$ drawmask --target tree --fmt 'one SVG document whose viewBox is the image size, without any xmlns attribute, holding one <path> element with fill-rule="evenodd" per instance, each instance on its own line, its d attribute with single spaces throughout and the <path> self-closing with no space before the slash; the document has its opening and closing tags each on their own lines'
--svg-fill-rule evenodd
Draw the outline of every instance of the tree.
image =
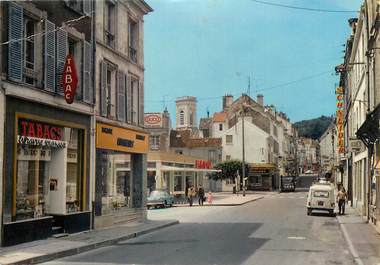
<svg viewBox="0 0 380 265">
<path fill-rule="evenodd" d="M 224 161 L 220 163 L 215 166 L 215 169 L 221 170 L 220 172 L 216 172 L 210 175 L 210 179 L 211 178 L 215 180 L 222 180 L 227 179 L 234 180 L 237 175 L 236 175 L 238 170 L 239 171 L 239 175 L 242 176 L 242 161 L 238 160 L 227 160 L 229 161 Z M 246 174 L 248 171 L 248 166 L 245 162 Z"/>
</svg>

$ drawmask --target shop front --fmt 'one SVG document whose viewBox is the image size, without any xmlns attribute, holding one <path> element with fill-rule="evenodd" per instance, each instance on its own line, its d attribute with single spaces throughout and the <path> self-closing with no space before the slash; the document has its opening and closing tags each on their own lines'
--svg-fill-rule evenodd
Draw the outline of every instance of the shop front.
<svg viewBox="0 0 380 265">
<path fill-rule="evenodd" d="M 90 127 L 90 117 L 88 116 L 31 103 L 13 98 L 8 98 L 6 114 L 6 147 L 4 188 L 3 227 L 3 245 L 7 246 L 48 237 L 55 233 L 72 233 L 90 229 L 91 219 L 91 214 L 88 208 L 88 179 L 89 139 L 88 134 Z"/>
<path fill-rule="evenodd" d="M 279 176 L 278 170 L 275 164 L 249 164 L 248 176 L 247 183 L 247 189 L 250 190 L 273 190 L 278 182 Z"/>
<path fill-rule="evenodd" d="M 157 152 L 148 153 L 148 183 L 151 182 L 156 184 L 154 189 L 164 189 L 177 198 L 183 198 L 187 196 L 187 190 L 191 185 L 197 190 L 201 184 L 203 186 L 207 189 L 209 180 L 207 173 L 215 172 L 218 170 L 212 169 L 212 164 L 208 161 L 202 160 L 196 157 L 174 154 L 175 153 Z M 150 182 L 149 177 L 153 179 Z"/>
<path fill-rule="evenodd" d="M 110 226 L 117 223 L 144 219 L 146 214 L 145 210 L 146 184 L 147 173 L 146 168 L 146 154 L 148 150 L 148 134 L 142 131 L 137 131 L 129 129 L 98 122 L 96 128 L 96 170 L 95 193 L 95 228 Z"/>
</svg>

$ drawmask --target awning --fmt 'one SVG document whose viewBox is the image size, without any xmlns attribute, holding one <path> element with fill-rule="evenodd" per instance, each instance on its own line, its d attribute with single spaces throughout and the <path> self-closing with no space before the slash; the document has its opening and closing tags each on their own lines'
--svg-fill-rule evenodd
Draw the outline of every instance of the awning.
<svg viewBox="0 0 380 265">
<path fill-rule="evenodd" d="M 163 166 L 158 170 L 165 171 L 174 171 L 191 172 L 221 172 L 221 170 L 213 169 L 209 169 L 191 168 L 187 168 L 171 166 Z"/>
<path fill-rule="evenodd" d="M 373 111 L 368 114 L 365 121 L 361 126 L 356 133 L 357 136 L 367 147 L 375 143 L 380 137 L 379 123 L 380 117 L 380 103 Z"/>
</svg>

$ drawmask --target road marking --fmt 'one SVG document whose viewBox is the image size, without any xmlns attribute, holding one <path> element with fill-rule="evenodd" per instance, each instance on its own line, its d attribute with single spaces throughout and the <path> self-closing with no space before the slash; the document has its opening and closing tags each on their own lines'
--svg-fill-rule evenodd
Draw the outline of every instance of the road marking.
<svg viewBox="0 0 380 265">
<path fill-rule="evenodd" d="M 361 259 L 355 249 L 351 240 L 349 236 L 346 228 L 344 224 L 340 224 L 342 231 L 347 243 L 352 256 L 354 257 L 355 262 L 359 265 L 364 265 L 363 261 Z"/>
<path fill-rule="evenodd" d="M 302 237 L 297 236 L 293 237 L 288 237 L 288 239 L 297 240 L 305 240 L 306 238 L 307 237 Z"/>
</svg>

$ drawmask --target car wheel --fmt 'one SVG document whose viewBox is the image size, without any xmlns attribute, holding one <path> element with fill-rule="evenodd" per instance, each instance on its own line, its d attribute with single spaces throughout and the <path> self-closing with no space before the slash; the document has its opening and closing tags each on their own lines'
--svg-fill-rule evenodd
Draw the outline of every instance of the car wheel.
<svg viewBox="0 0 380 265">
<path fill-rule="evenodd" d="M 166 200 L 165 199 L 163 206 L 165 209 L 167 205 L 168 205 Z"/>
<path fill-rule="evenodd" d="M 307 209 L 307 215 L 311 215 L 312 211 L 311 209 Z"/>
<path fill-rule="evenodd" d="M 329 210 L 329 214 L 330 216 L 334 216 L 334 210 Z"/>
</svg>

